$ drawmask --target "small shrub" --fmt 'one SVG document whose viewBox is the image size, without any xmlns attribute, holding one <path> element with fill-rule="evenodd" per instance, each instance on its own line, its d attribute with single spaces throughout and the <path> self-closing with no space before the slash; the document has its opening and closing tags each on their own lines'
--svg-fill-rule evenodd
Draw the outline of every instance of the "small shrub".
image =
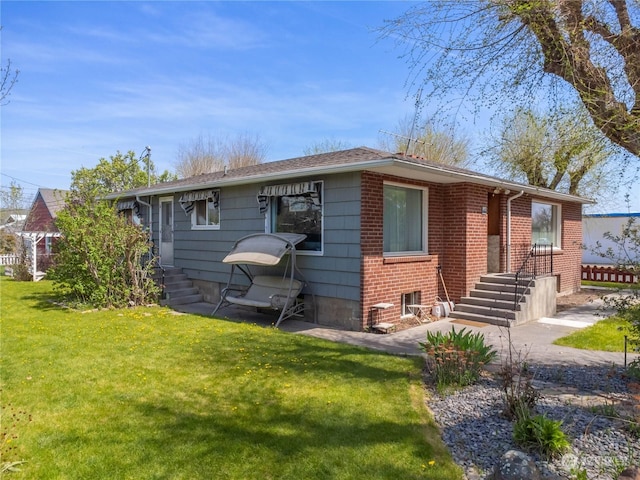
<svg viewBox="0 0 640 480">
<path fill-rule="evenodd" d="M 524 413 L 525 415 L 534 411 L 535 407 L 540 396 L 539 392 L 534 388 L 532 375 L 526 370 L 517 365 L 504 365 L 501 370 L 502 384 L 505 404 L 504 413 L 507 418 L 511 420 L 519 418 Z"/>
<path fill-rule="evenodd" d="M 524 414 L 514 422 L 514 440 L 521 446 L 528 449 L 534 450 L 549 458 L 555 457 L 568 449 L 570 443 L 562 429 L 562 421 L 558 421 L 550 419 L 544 415 L 538 415 L 532 416 Z"/>
<path fill-rule="evenodd" d="M 464 386 L 469 385 L 477 381 L 484 366 L 496 357 L 497 352 L 484 342 L 484 336 L 479 333 L 473 333 L 464 328 L 459 331 L 452 330 L 446 334 L 439 332 L 427 332 L 427 341 L 419 344 L 429 358 L 428 367 L 439 390 L 453 386 Z"/>
<path fill-rule="evenodd" d="M 533 385 L 533 374 L 526 361 L 526 355 L 521 352 L 514 352 L 514 348 L 511 339 L 510 330 L 508 329 L 507 334 L 509 349 L 508 354 L 502 365 L 500 372 L 504 397 L 504 414 L 510 420 L 522 418 L 524 416 L 529 417 L 534 410 L 540 395 Z"/>
</svg>

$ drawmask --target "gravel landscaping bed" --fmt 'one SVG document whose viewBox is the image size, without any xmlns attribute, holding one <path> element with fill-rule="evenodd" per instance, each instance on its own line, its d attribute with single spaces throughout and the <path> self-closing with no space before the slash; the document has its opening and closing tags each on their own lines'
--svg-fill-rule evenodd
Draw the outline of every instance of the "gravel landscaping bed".
<svg viewBox="0 0 640 480">
<path fill-rule="evenodd" d="M 542 398 L 538 401 L 536 413 L 546 414 L 550 418 L 563 421 L 563 429 L 571 441 L 571 449 L 561 457 L 548 462 L 535 453 L 531 453 L 545 478 L 576 478 L 575 473 L 585 470 L 588 479 L 615 479 L 623 468 L 632 464 L 640 465 L 640 440 L 627 432 L 619 419 L 605 416 L 614 412 L 616 403 L 629 398 L 628 386 L 622 375 L 622 370 L 605 367 L 546 367 L 529 366 L 534 371 L 535 385 L 544 385 Z M 513 442 L 512 434 L 513 430 L 512 424 L 502 413 L 504 406 L 503 397 L 498 380 L 493 376 L 486 376 L 477 384 L 446 396 L 433 393 L 428 401 L 428 405 L 440 427 L 444 441 L 449 448 L 455 461 L 463 468 L 468 479 L 482 479 L 492 472 L 500 457 L 510 449 L 523 450 Z M 601 408 L 579 405 L 556 393 L 562 392 L 563 388 L 570 392 L 584 392 L 606 396 L 606 400 Z M 552 394 L 544 394 L 545 390 L 550 390 Z"/>
</svg>

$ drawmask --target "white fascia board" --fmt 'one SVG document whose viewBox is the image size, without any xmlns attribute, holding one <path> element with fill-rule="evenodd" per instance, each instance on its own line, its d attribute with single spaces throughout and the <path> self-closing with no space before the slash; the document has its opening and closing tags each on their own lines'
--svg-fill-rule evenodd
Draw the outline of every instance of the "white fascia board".
<svg viewBox="0 0 640 480">
<path fill-rule="evenodd" d="M 218 188 L 292 179 L 304 176 L 346 173 L 357 171 L 382 171 L 392 168 L 400 169 L 396 176 L 415 179 L 415 175 L 402 175 L 406 171 L 451 178 L 453 183 L 466 182 L 484 185 L 493 188 L 497 187 L 508 190 L 514 193 L 521 191 L 529 194 L 562 201 L 578 202 L 584 204 L 594 204 L 593 200 L 540 188 L 476 174 L 472 172 L 458 172 L 435 166 L 414 163 L 390 157 L 380 159 L 326 166 L 311 167 L 281 171 L 242 177 L 235 177 L 227 179 L 223 177 L 215 181 L 198 184 L 186 184 L 179 187 L 151 188 L 138 190 L 133 193 L 123 195 L 109 194 L 104 198 L 109 199 L 123 198 L 137 196 L 160 195 L 178 193 L 195 189 Z"/>
</svg>

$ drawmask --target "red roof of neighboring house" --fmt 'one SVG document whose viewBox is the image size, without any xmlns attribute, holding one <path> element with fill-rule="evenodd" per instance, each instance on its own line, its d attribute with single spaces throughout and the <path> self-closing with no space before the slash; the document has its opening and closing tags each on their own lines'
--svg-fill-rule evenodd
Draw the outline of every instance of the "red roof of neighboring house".
<svg viewBox="0 0 640 480">
<path fill-rule="evenodd" d="M 57 213 L 65 206 L 65 199 L 67 191 L 55 189 L 40 188 L 35 198 L 24 224 L 23 231 L 28 232 L 57 232 L 58 230 L 54 223 Z"/>
</svg>

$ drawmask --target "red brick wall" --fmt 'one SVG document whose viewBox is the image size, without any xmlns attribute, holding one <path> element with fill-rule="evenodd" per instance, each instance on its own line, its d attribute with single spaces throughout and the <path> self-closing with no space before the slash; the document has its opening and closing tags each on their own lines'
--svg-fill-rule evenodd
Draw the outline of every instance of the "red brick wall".
<svg viewBox="0 0 640 480">
<path fill-rule="evenodd" d="M 442 232 L 436 223 L 440 223 L 442 204 L 437 195 L 440 186 L 421 182 L 409 181 L 363 171 L 362 180 L 361 249 L 362 253 L 361 283 L 362 287 L 361 298 L 363 329 L 370 325 L 372 321 L 397 323 L 401 315 L 401 294 L 417 291 L 421 292 L 421 302 L 431 304 L 437 295 L 438 284 L 436 267 L 439 260 L 438 255 L 427 255 L 383 258 L 383 180 L 390 180 L 410 185 L 429 188 L 429 199 L 428 214 L 429 220 L 428 243 L 429 253 L 438 249 L 442 239 Z M 380 311 L 376 319 L 372 318 L 372 305 L 383 302 L 395 304 L 392 308 Z"/>
<path fill-rule="evenodd" d="M 554 271 L 560 275 L 560 279 L 559 291 L 562 293 L 569 293 L 574 292 L 580 289 L 581 275 L 582 247 L 582 206 L 579 204 L 563 202 L 561 207 L 562 223 L 562 232 L 561 236 L 562 248 L 561 254 L 554 256 Z"/>
<path fill-rule="evenodd" d="M 562 223 L 560 250 L 554 250 L 554 272 L 558 277 L 560 293 L 568 293 L 577 291 L 580 287 L 582 248 L 582 207 L 579 203 L 563 202 L 550 202 L 546 199 L 538 199 L 543 202 L 559 204 Z M 517 271 L 522 262 L 523 255 L 528 252 L 531 244 L 531 202 L 536 198 L 526 194 L 511 203 L 511 272 Z M 507 195 L 503 200 L 505 212 L 501 239 L 502 263 L 503 268 L 506 272 L 507 235 L 506 230 L 506 211 Z"/>
<path fill-rule="evenodd" d="M 465 296 L 478 280 L 481 275 L 487 273 L 487 216 L 483 211 L 483 207 L 487 207 L 489 189 L 483 186 L 471 184 L 455 184 L 443 187 L 443 225 L 442 229 L 445 236 L 441 261 L 443 277 L 450 297 L 455 301 L 459 301 L 460 297 Z"/>
<path fill-rule="evenodd" d="M 362 173 L 361 247 L 362 253 L 361 286 L 362 327 L 366 328 L 372 321 L 396 323 L 401 316 L 401 294 L 421 291 L 421 303 L 429 305 L 438 297 L 445 299 L 445 293 L 436 268 L 440 264 L 449 296 L 455 303 L 465 296 L 487 270 L 487 217 L 486 209 L 491 188 L 473 184 L 456 184 L 446 185 L 415 181 L 367 172 Z M 383 184 L 384 180 L 428 188 L 428 255 L 383 258 Z M 561 292 L 576 291 L 580 284 L 581 246 L 582 238 L 581 205 L 564 202 L 561 207 L 562 227 L 562 249 L 554 257 L 554 271 L 559 277 Z M 520 266 L 523 254 L 529 251 L 531 244 L 531 196 L 525 194 L 511 202 L 511 271 L 515 272 Z M 508 195 L 502 194 L 500 202 L 501 269 L 506 272 L 507 232 L 506 209 Z M 393 307 L 376 313 L 372 312 L 371 306 L 378 303 L 393 303 Z"/>
</svg>

